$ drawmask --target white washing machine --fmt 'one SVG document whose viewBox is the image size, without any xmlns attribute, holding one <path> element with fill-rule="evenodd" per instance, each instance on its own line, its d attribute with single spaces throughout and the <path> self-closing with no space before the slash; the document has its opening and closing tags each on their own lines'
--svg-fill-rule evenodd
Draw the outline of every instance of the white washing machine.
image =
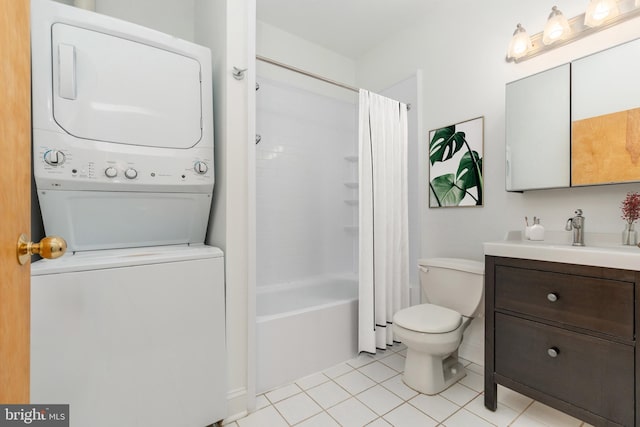
<svg viewBox="0 0 640 427">
<path fill-rule="evenodd" d="M 60 259 L 38 261 L 32 266 L 31 399 L 33 403 L 69 403 L 71 427 L 203 427 L 226 417 L 226 369 L 223 256 L 221 250 L 204 245 L 214 183 L 211 61 L 208 49 L 147 28 L 49 0 L 31 0 L 33 140 L 33 170 L 46 234 L 66 238 L 69 252 Z"/>
<path fill-rule="evenodd" d="M 54 260 L 41 260 L 32 265 L 31 340 L 31 402 L 44 404 L 63 403 L 70 405 L 70 427 L 204 427 L 226 417 L 225 325 L 223 256 L 220 249 L 202 246 L 172 246 L 81 252 Z"/>
</svg>

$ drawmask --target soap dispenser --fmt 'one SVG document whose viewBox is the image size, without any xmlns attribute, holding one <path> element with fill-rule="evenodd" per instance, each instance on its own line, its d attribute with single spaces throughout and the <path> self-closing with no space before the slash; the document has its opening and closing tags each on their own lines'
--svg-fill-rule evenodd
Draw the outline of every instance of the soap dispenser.
<svg viewBox="0 0 640 427">
<path fill-rule="evenodd" d="M 544 231 L 545 233 L 544 225 L 543 227 L 540 223 L 540 218 L 534 218 L 534 223 L 531 227 L 530 232 L 530 240 L 533 240 L 540 241 L 544 240 Z"/>
</svg>

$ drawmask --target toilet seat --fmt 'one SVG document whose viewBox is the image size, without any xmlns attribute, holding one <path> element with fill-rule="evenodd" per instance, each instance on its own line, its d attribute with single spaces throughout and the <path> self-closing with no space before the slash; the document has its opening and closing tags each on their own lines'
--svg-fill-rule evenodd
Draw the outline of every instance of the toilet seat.
<svg viewBox="0 0 640 427">
<path fill-rule="evenodd" d="M 430 304 L 420 304 L 401 310 L 394 315 L 394 323 L 398 326 L 415 332 L 436 334 L 443 333 L 447 333 L 455 330 L 462 324 L 462 315 L 456 311 L 436 305 Z"/>
</svg>

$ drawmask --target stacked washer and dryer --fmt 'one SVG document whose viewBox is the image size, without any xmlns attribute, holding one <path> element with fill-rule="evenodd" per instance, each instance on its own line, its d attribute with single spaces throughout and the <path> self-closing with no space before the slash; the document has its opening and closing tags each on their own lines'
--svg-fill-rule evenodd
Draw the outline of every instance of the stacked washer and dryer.
<svg viewBox="0 0 640 427">
<path fill-rule="evenodd" d="M 32 267 L 31 402 L 47 404 L 69 403 L 71 427 L 207 426 L 225 417 L 226 377 L 223 253 L 204 244 L 214 185 L 211 61 L 208 49 L 147 28 L 48 0 L 32 0 L 33 170 L 46 234 L 66 238 L 69 252 L 60 259 L 36 261 Z"/>
</svg>

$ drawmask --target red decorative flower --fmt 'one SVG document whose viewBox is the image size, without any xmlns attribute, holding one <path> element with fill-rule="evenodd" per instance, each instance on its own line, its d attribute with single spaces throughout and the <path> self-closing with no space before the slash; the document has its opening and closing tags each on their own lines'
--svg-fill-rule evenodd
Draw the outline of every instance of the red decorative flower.
<svg viewBox="0 0 640 427">
<path fill-rule="evenodd" d="M 633 192 L 629 192 L 626 197 L 623 201 L 621 205 L 622 215 L 621 217 L 630 224 L 634 222 L 640 218 L 640 194 Z"/>
</svg>

